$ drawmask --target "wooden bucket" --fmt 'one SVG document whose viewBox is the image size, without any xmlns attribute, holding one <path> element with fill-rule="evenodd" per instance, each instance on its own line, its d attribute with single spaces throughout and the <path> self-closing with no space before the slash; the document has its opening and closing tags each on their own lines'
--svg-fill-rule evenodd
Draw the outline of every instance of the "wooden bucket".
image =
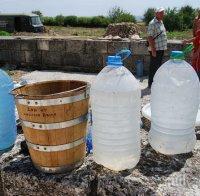
<svg viewBox="0 0 200 196">
<path fill-rule="evenodd" d="M 87 121 L 89 90 L 87 83 L 82 81 L 71 81 L 57 80 L 55 81 L 50 81 L 31 84 L 15 89 L 11 92 L 14 94 L 19 115 L 23 130 L 29 150 L 31 158 L 36 168 L 47 173 L 59 173 L 71 170 L 80 165 L 81 165 L 85 155 L 85 141 Z"/>
</svg>

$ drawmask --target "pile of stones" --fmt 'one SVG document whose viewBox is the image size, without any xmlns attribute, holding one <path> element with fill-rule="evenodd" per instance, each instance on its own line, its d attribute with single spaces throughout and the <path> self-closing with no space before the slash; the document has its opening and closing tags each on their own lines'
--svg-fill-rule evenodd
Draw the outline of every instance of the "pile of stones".
<svg viewBox="0 0 200 196">
<path fill-rule="evenodd" d="M 114 23 L 109 25 L 104 36 L 104 38 L 112 39 L 113 38 L 131 38 L 133 36 L 137 38 L 139 38 L 139 29 L 137 25 L 133 23 L 130 23 L 124 22 L 122 23 Z"/>
</svg>

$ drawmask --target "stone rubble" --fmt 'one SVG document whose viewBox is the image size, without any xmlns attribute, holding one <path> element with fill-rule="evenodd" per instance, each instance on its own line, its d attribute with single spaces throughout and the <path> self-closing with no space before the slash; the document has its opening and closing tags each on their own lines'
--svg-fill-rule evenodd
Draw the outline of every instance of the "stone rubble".
<svg viewBox="0 0 200 196">
<path fill-rule="evenodd" d="M 115 23 L 111 24 L 108 26 L 105 34 L 104 37 L 108 39 L 116 39 L 125 38 L 140 39 L 139 36 L 139 28 L 136 24 L 132 23 L 122 22 L 124 23 Z"/>
</svg>

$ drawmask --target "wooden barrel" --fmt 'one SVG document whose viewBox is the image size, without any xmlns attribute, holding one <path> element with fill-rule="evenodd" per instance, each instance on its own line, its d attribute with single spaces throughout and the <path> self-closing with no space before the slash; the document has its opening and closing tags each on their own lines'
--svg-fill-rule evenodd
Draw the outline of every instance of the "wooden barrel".
<svg viewBox="0 0 200 196">
<path fill-rule="evenodd" d="M 82 81 L 73 81 L 58 80 L 54 81 L 49 81 L 31 84 L 15 89 L 11 92 L 14 94 L 19 115 L 23 130 L 29 150 L 31 158 L 36 168 L 47 173 L 60 173 L 64 171 L 68 171 L 73 169 L 81 164 L 85 156 L 85 141 L 87 121 L 89 90 L 87 83 Z"/>
</svg>

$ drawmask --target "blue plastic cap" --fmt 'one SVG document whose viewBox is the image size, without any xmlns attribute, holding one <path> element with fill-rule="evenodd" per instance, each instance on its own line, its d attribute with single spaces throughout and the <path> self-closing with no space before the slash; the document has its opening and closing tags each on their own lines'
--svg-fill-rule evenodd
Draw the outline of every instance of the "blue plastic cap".
<svg viewBox="0 0 200 196">
<path fill-rule="evenodd" d="M 115 67 L 122 66 L 123 65 L 121 57 L 116 55 L 117 56 L 108 56 L 107 61 L 107 66 L 117 66 Z"/>
<path fill-rule="evenodd" d="M 185 56 L 184 58 L 184 53 L 181 51 L 172 51 L 170 55 L 170 59 L 184 60 Z"/>
</svg>

